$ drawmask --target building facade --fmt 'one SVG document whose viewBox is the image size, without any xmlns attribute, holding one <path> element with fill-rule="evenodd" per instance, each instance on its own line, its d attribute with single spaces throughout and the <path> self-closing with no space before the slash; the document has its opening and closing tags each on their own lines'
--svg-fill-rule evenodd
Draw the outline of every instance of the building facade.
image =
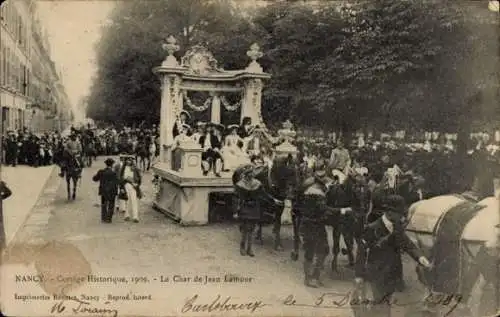
<svg viewBox="0 0 500 317">
<path fill-rule="evenodd" d="M 48 41 L 36 16 L 36 5 L 34 0 L 9 0 L 1 4 L 0 11 L 0 95 L 2 134 L 9 130 L 17 130 L 25 127 L 34 132 L 39 133 L 55 129 L 61 130 L 71 123 L 72 109 L 61 78 L 50 55 L 50 47 Z"/>
</svg>

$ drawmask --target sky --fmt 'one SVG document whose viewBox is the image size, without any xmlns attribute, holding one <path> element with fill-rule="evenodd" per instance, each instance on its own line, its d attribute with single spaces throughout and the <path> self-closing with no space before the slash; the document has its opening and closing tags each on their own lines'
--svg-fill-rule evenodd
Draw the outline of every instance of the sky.
<svg viewBox="0 0 500 317">
<path fill-rule="evenodd" d="M 51 48 L 51 56 L 61 74 L 69 97 L 77 118 L 82 120 L 83 112 L 78 107 L 81 100 L 89 94 L 92 78 L 96 72 L 95 55 L 94 47 L 100 36 L 100 27 L 107 19 L 114 5 L 113 1 L 58 0 L 54 1 L 38 0 L 36 4 L 39 19 L 42 26 L 46 30 Z"/>
</svg>

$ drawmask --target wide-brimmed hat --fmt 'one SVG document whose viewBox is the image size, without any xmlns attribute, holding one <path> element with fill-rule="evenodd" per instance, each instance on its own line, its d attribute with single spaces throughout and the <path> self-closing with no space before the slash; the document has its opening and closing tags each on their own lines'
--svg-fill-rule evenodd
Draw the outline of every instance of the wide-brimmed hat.
<svg viewBox="0 0 500 317">
<path fill-rule="evenodd" d="M 388 195 L 384 200 L 383 204 L 383 208 L 387 211 L 388 211 L 404 215 L 406 214 L 406 206 L 405 201 L 403 197 L 399 195 Z"/>
<path fill-rule="evenodd" d="M 240 128 L 239 127 L 238 125 L 234 124 L 230 125 L 226 128 L 230 131 L 236 129 Z"/>
<path fill-rule="evenodd" d="M 188 118 L 189 119 L 191 119 L 191 117 L 190 113 L 185 110 L 183 110 L 179 113 L 179 117 L 181 114 L 185 114 Z"/>
<path fill-rule="evenodd" d="M 222 132 L 223 131 L 225 130 L 225 126 L 221 124 L 217 123 L 211 123 L 210 125 L 215 128 Z"/>
<path fill-rule="evenodd" d="M 129 159 L 134 159 L 136 158 L 132 155 L 128 154 L 121 154 L 120 157 L 120 159 L 124 159 L 122 160 Z"/>
<path fill-rule="evenodd" d="M 111 166 L 116 162 L 111 158 L 107 158 L 104 162 L 106 166 Z"/>
</svg>

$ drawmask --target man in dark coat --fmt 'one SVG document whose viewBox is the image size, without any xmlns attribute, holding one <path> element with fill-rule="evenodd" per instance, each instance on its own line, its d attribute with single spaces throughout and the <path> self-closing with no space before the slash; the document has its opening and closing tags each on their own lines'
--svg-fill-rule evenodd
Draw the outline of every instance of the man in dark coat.
<svg viewBox="0 0 500 317">
<path fill-rule="evenodd" d="M 215 129 L 222 129 L 223 126 L 211 123 L 210 123 L 207 128 L 206 134 L 201 136 L 199 139 L 199 143 L 203 150 L 202 155 L 202 164 L 203 174 L 207 175 L 210 169 L 213 168 L 214 170 L 214 174 L 218 177 L 220 177 L 220 172 L 222 164 L 222 157 L 220 153 L 222 146 L 222 140 L 218 138 Z"/>
<path fill-rule="evenodd" d="M 9 135 L 6 141 L 6 147 L 5 151 L 6 155 L 6 164 L 9 165 L 16 166 L 18 158 L 18 142 L 14 134 L 13 133 L 9 133 Z"/>
<path fill-rule="evenodd" d="M 404 231 L 403 220 L 405 213 L 405 201 L 400 195 L 390 195 L 385 199 L 384 206 L 384 214 L 377 220 L 367 225 L 362 235 L 361 244 L 358 248 L 358 251 L 355 268 L 355 282 L 358 287 L 358 290 L 362 289 L 363 281 L 367 280 L 370 282 L 373 295 L 373 306 L 369 316 L 390 316 L 390 305 L 392 296 L 398 286 L 398 267 L 400 259 L 401 251 L 405 251 L 416 261 L 425 267 L 430 268 L 430 264 L 428 260 L 418 248 L 409 238 Z"/>
<path fill-rule="evenodd" d="M 114 161 L 109 157 L 105 162 L 106 168 L 99 170 L 96 175 L 93 176 L 93 181 L 99 181 L 99 194 L 101 197 L 101 222 L 111 223 L 114 209 L 115 201 L 116 197 L 118 193 L 118 176 L 112 168 Z"/>
<path fill-rule="evenodd" d="M 324 224 L 330 209 L 326 203 L 326 195 L 329 185 L 333 181 L 326 176 L 326 162 L 321 160 L 317 162 L 314 176 L 305 180 L 300 191 L 300 196 L 302 218 L 301 233 L 303 238 L 304 250 L 304 272 L 305 278 L 304 283 L 306 286 L 316 288 L 322 285 L 320 277 L 324 262 L 328 254 L 328 243 L 326 231 Z"/>
</svg>

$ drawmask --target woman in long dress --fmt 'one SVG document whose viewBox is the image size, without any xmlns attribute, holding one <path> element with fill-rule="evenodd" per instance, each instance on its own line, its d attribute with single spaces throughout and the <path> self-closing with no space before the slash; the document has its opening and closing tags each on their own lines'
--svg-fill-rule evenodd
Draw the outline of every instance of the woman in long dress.
<svg viewBox="0 0 500 317">
<path fill-rule="evenodd" d="M 224 170 L 233 170 L 237 167 L 246 164 L 250 163 L 250 159 L 243 149 L 243 141 L 240 137 L 237 132 L 239 127 L 236 125 L 231 125 L 227 128 L 230 130 L 230 134 L 226 136 L 224 141 L 224 145 L 222 149 L 222 155 L 224 163 Z"/>
</svg>

